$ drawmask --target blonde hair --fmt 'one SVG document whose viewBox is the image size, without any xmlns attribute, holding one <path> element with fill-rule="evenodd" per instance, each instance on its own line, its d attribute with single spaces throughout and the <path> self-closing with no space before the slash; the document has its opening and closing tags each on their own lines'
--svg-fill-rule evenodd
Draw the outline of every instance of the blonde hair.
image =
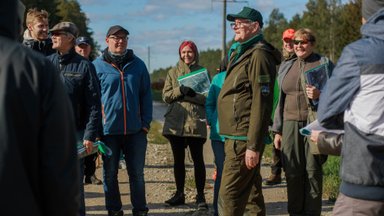
<svg viewBox="0 0 384 216">
<path fill-rule="evenodd" d="M 46 10 L 38 10 L 37 8 L 33 8 L 28 10 L 26 18 L 26 25 L 32 24 L 35 20 L 41 21 L 45 19 L 48 19 L 49 14 L 48 13 Z"/>
<path fill-rule="evenodd" d="M 299 37 L 300 37 L 307 40 L 312 44 L 314 44 L 316 42 L 316 38 L 313 32 L 313 31 L 308 28 L 302 28 L 298 30 L 297 30 L 294 35 L 294 37 L 295 39 Z"/>
</svg>

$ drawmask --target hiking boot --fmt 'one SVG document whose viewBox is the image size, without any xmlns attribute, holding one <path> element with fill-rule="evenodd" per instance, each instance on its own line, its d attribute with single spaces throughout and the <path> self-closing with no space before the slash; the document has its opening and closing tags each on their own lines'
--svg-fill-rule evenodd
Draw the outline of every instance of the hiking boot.
<svg viewBox="0 0 384 216">
<path fill-rule="evenodd" d="M 204 194 L 200 195 L 202 194 L 198 194 L 196 197 L 197 210 L 199 211 L 204 210 L 208 210 L 208 206 L 206 202 Z"/>
<path fill-rule="evenodd" d="M 181 205 L 185 204 L 185 197 L 184 193 L 180 192 L 176 192 L 171 198 L 165 201 L 165 203 L 169 204 L 170 206 L 174 206 Z"/>
<path fill-rule="evenodd" d="M 123 216 L 124 215 L 122 210 L 115 211 L 111 210 L 108 211 L 108 216 Z"/>
<path fill-rule="evenodd" d="M 281 176 L 280 174 L 276 175 L 275 174 L 271 174 L 265 182 L 265 185 L 272 185 L 281 184 L 282 180 L 281 181 Z"/>
<path fill-rule="evenodd" d="M 102 183 L 103 182 L 94 175 L 90 176 L 86 176 L 85 179 L 85 183 L 88 184 L 101 185 Z"/>
</svg>

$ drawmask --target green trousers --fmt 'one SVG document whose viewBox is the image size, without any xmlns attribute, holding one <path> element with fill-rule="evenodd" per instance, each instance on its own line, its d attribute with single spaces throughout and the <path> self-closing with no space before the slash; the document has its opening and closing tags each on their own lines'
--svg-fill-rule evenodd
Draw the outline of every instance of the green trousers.
<svg viewBox="0 0 384 216">
<path fill-rule="evenodd" d="M 323 180 L 322 165 L 326 161 L 326 156 L 320 155 L 314 155 L 310 153 L 309 145 L 305 137 L 300 134 L 299 129 L 305 126 L 306 122 L 290 121 L 284 121 L 282 135 L 282 156 L 283 168 L 285 172 L 287 184 L 288 202 L 288 212 L 290 215 L 321 216 L 322 194 L 322 184 Z"/>
<path fill-rule="evenodd" d="M 265 207 L 264 198 L 262 192 L 262 179 L 260 173 L 260 162 L 256 168 L 249 170 L 245 165 L 245 153 L 247 148 L 245 141 L 227 139 L 225 142 L 225 159 L 218 202 L 218 210 L 220 216 L 239 216 L 243 215 L 256 216 L 265 216 Z M 260 160 L 262 156 L 262 151 L 260 155 Z"/>
</svg>

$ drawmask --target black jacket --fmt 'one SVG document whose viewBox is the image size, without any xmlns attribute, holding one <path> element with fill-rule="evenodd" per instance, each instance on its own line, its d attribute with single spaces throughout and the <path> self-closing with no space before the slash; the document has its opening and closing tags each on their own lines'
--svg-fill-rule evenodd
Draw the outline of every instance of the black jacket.
<svg viewBox="0 0 384 216">
<path fill-rule="evenodd" d="M 93 64 L 83 57 L 76 53 L 73 48 L 68 54 L 61 55 L 57 53 L 55 53 L 47 57 L 56 67 L 60 72 L 60 76 L 66 88 L 68 94 L 72 103 L 72 107 L 74 112 L 76 127 L 78 131 L 84 132 L 83 140 L 87 140 L 94 141 L 96 137 L 100 136 L 101 109 L 100 94 L 99 86 Z"/>
<path fill-rule="evenodd" d="M 74 122 L 69 100 L 62 84 L 52 64 L 47 59 L 15 42 L 16 34 L 18 29 L 14 19 L 16 14 L 15 6 L 16 0 L 5 0 L 0 10 L 2 17 L 0 21 L 0 144 L 0 197 L 1 215 L 26 216 L 77 216 L 79 190 L 78 163 L 76 155 Z"/>
<path fill-rule="evenodd" d="M 50 55 L 56 52 L 52 48 L 52 43 L 51 39 L 47 39 L 43 41 L 38 41 L 32 38 L 24 38 L 23 43 L 25 46 L 30 48 L 36 51 L 41 53 L 46 56 Z"/>
</svg>

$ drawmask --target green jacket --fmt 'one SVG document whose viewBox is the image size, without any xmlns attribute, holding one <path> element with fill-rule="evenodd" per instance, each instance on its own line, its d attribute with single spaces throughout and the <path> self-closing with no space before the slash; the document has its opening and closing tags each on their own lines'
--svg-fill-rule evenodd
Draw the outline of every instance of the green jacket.
<svg viewBox="0 0 384 216">
<path fill-rule="evenodd" d="M 240 56 L 235 53 L 232 54 L 228 65 L 226 78 L 218 98 L 218 114 L 220 126 L 220 134 L 228 138 L 238 139 L 247 141 L 247 148 L 254 151 L 261 151 L 264 147 L 264 138 L 268 133 L 268 126 L 271 120 L 271 115 L 273 100 L 273 91 L 276 73 L 276 68 L 281 60 L 281 54 L 278 50 L 262 39 L 249 46 Z"/>
<path fill-rule="evenodd" d="M 207 129 L 205 115 L 205 104 L 206 96 L 197 93 L 195 97 L 183 96 L 180 90 L 177 78 L 189 73 L 204 68 L 198 64 L 194 64 L 189 67 L 184 62 L 180 60 L 175 67 L 170 70 L 167 75 L 162 94 L 163 100 L 169 105 L 165 115 L 165 120 L 163 128 L 163 136 L 171 135 L 183 137 L 190 137 L 207 138 Z"/>
</svg>

